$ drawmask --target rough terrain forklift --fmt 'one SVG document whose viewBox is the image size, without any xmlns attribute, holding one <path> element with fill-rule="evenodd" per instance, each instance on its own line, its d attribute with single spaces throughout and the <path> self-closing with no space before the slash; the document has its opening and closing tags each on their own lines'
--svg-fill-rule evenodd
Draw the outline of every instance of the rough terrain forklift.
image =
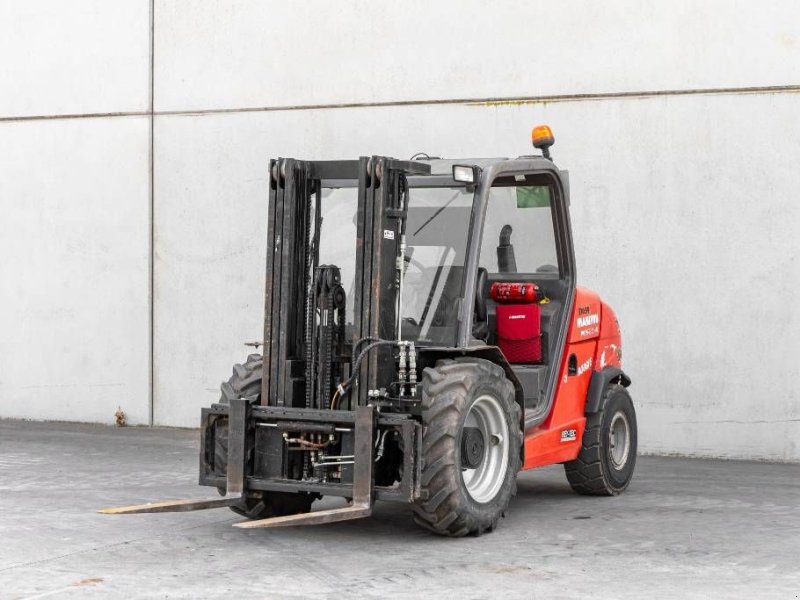
<svg viewBox="0 0 800 600">
<path fill-rule="evenodd" d="M 271 160 L 263 354 L 251 354 L 222 386 L 221 401 L 201 411 L 200 484 L 218 489 L 220 497 L 148 504 L 103 512 L 122 513 L 194 510 L 226 506 L 249 519 L 234 526 L 248 528 L 324 523 L 367 517 L 376 499 L 410 503 L 417 523 L 440 535 L 459 536 L 489 532 L 497 526 L 515 492 L 518 470 L 562 463 L 572 489 L 583 495 L 617 495 L 630 484 L 637 446 L 636 417 L 621 364 L 620 328 L 614 313 L 595 293 L 577 286 L 570 221 L 567 175 L 551 161 L 552 131 L 544 125 L 533 129 L 533 143 L 543 154 L 516 158 L 443 160 L 420 153 L 407 162 L 377 155 L 348 161 Z M 326 495 L 347 499 L 341 508 L 312 511 L 312 503 Z"/>
</svg>

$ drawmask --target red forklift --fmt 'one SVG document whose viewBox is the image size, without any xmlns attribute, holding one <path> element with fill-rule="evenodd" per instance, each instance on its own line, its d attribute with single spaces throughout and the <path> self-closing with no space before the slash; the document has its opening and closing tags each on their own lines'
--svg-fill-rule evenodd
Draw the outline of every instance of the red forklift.
<svg viewBox="0 0 800 600">
<path fill-rule="evenodd" d="M 631 381 L 622 370 L 620 328 L 613 310 L 594 292 L 577 286 L 566 173 L 555 166 L 549 150 L 555 140 L 549 126 L 534 127 L 531 140 L 542 155 L 487 159 L 442 159 L 420 154 L 407 161 L 379 156 L 340 161 L 306 161 L 284 158 L 270 161 L 264 329 L 261 354 L 251 354 L 222 386 L 221 401 L 201 411 L 200 484 L 218 489 L 219 497 L 154 503 L 101 511 L 108 513 L 166 512 L 228 507 L 248 519 L 234 526 L 250 528 L 329 523 L 369 516 L 376 499 L 408 503 L 418 524 L 438 534 L 455 537 L 492 531 L 509 508 L 519 471 L 559 463 L 577 494 L 612 496 L 625 490 L 633 475 L 637 446 L 636 413 L 627 389 Z M 325 495 L 344 499 L 341 507 L 313 511 L 313 503 Z"/>
</svg>

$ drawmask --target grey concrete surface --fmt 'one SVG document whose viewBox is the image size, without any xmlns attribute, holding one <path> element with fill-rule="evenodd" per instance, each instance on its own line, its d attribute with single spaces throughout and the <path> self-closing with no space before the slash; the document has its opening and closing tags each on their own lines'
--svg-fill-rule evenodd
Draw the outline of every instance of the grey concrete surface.
<svg viewBox="0 0 800 600">
<path fill-rule="evenodd" d="M 800 465 L 650 457 L 640 457 L 636 475 L 628 492 L 617 498 L 584 498 L 571 493 L 559 466 L 521 474 L 518 494 L 497 532 L 482 537 L 453 540 L 435 537 L 413 526 L 406 506 L 381 503 L 371 519 L 312 528 L 242 531 L 230 527 L 238 518 L 226 509 L 186 514 L 111 516 L 94 513 L 100 507 L 204 495 L 209 489 L 196 486 L 197 433 L 189 430 L 107 428 L 103 426 L 0 421 L 0 598 L 217 598 L 224 594 L 258 598 L 421 597 L 496 598 L 748 598 L 799 598 L 800 590 Z M 323 500 L 319 505 L 335 506 L 335 500 Z"/>
</svg>

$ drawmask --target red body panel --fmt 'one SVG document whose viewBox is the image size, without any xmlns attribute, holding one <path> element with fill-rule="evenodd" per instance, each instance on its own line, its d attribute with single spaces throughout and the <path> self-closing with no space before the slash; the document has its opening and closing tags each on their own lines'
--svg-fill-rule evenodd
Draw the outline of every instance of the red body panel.
<svg viewBox="0 0 800 600">
<path fill-rule="evenodd" d="M 525 460 L 523 470 L 572 460 L 579 454 L 585 423 L 584 412 L 588 388 L 592 373 L 610 365 L 620 366 L 621 354 L 621 340 L 619 328 L 614 312 L 602 302 L 597 294 L 587 289 L 577 288 L 573 311 L 570 321 L 564 353 L 560 358 L 559 377 L 551 412 L 543 422 L 525 436 Z M 573 353 L 577 359 L 577 374 L 568 376 L 568 359 Z"/>
</svg>

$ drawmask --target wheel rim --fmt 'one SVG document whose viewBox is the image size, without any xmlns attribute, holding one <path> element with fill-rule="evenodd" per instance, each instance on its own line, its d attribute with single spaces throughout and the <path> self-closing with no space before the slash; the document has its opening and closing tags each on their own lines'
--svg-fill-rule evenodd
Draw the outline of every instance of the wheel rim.
<svg viewBox="0 0 800 600">
<path fill-rule="evenodd" d="M 491 501 L 497 494 L 503 484 L 508 466 L 508 455 L 509 445 L 507 420 L 503 408 L 498 400 L 488 395 L 482 395 L 472 404 L 465 419 L 464 427 L 473 427 L 479 429 L 485 442 L 482 458 L 475 468 L 466 468 L 461 460 L 462 479 L 469 494 L 476 502 L 483 503 Z"/>
<path fill-rule="evenodd" d="M 627 462 L 630 451 L 630 426 L 626 415 L 622 412 L 617 412 L 612 419 L 609 430 L 609 452 L 612 465 L 615 469 L 619 470 L 623 468 Z"/>
</svg>

